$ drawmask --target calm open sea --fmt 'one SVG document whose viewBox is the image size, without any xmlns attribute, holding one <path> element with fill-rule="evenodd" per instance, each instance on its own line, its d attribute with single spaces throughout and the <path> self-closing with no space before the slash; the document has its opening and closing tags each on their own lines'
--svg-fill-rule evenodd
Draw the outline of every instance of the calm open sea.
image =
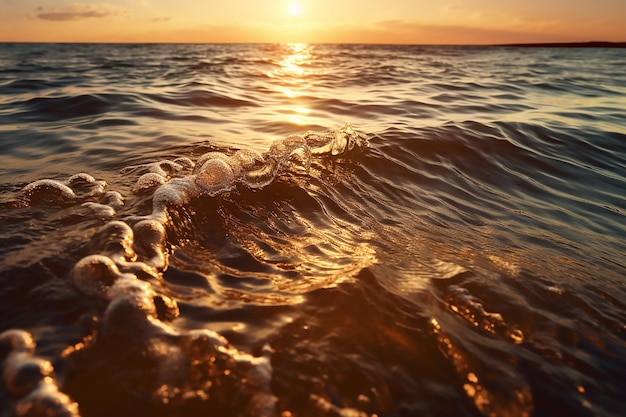
<svg viewBox="0 0 626 417">
<path fill-rule="evenodd" d="M 0 310 L 1 416 L 168 417 L 225 416 L 624 416 L 626 401 L 626 49 L 325 45 L 166 45 L 0 44 Z"/>
</svg>

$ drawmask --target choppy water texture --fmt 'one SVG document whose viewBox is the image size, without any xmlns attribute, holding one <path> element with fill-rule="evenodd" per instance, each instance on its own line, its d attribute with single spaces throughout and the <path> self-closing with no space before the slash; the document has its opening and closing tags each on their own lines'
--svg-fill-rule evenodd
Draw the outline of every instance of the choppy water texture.
<svg viewBox="0 0 626 417">
<path fill-rule="evenodd" d="M 52 45 L 0 44 L 0 356 L 4 386 L 0 393 L 2 416 L 349 416 L 621 416 L 626 408 L 626 217 L 626 99 L 625 50 L 549 48 L 286 45 Z"/>
</svg>

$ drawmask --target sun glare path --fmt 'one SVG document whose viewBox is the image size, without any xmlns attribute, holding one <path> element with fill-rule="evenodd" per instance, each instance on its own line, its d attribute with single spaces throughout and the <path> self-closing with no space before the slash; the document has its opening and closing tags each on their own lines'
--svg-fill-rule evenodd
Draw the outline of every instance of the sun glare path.
<svg viewBox="0 0 626 417">
<path fill-rule="evenodd" d="M 290 16 L 299 16 L 302 12 L 302 7 L 301 3 L 296 1 L 293 1 L 289 3 L 287 10 Z"/>
</svg>

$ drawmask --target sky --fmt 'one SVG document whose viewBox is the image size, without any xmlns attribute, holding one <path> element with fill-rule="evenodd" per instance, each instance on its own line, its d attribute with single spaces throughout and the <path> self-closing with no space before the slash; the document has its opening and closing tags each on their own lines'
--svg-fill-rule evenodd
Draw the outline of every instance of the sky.
<svg viewBox="0 0 626 417">
<path fill-rule="evenodd" d="M 480 44 L 599 41 L 626 41 L 626 0 L 449 0 L 262 0 L 109 0 L 104 2 L 91 0 L 0 0 L 0 42 L 173 42 L 196 43 L 249 42 L 366 43 L 433 44 Z"/>
</svg>

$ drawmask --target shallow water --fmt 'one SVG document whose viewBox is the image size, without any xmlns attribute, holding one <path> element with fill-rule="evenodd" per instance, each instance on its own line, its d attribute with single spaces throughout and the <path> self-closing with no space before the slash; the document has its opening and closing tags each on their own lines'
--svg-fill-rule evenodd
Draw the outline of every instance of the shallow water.
<svg viewBox="0 0 626 417">
<path fill-rule="evenodd" d="M 32 415 L 133 416 L 260 415 L 301 416 L 620 416 L 625 407 L 626 347 L 625 261 L 626 77 L 623 71 L 624 49 L 590 49 L 341 45 L 100 45 L 4 44 L 0 46 L 0 332 L 0 347 L 6 389 L 0 391 L 2 415 Z"/>
</svg>

